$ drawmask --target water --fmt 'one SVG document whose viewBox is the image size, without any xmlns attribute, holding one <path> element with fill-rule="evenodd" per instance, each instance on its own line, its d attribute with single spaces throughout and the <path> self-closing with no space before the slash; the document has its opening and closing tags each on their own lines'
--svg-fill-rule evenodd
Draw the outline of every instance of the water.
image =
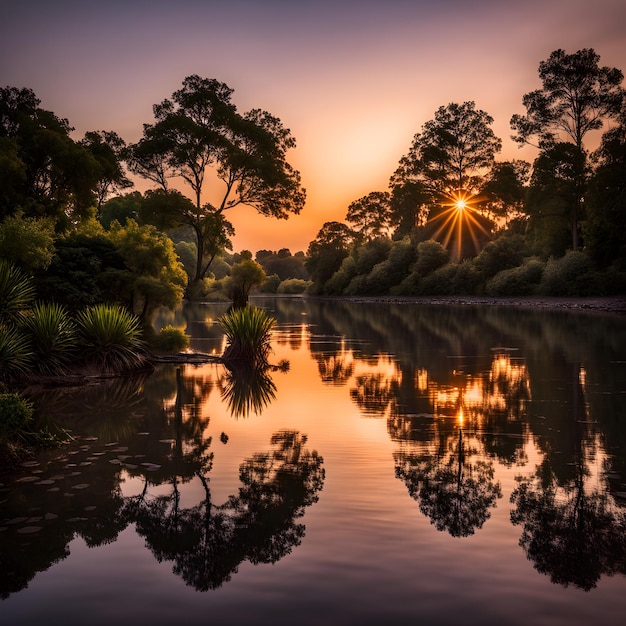
<svg viewBox="0 0 626 626">
<path fill-rule="evenodd" d="M 502 307 L 330 302 L 293 298 L 255 298 L 278 319 L 270 370 L 252 379 L 215 364 L 159 367 L 152 376 L 41 394 L 37 400 L 49 423 L 71 430 L 73 443 L 42 454 L 15 475 L 3 477 L 0 495 L 0 622 L 4 624 L 332 624 L 622 624 L 626 604 L 626 319 L 617 316 Z M 196 351 L 221 353 L 225 343 L 216 321 L 225 305 L 193 305 L 159 320 L 186 327 Z"/>
</svg>

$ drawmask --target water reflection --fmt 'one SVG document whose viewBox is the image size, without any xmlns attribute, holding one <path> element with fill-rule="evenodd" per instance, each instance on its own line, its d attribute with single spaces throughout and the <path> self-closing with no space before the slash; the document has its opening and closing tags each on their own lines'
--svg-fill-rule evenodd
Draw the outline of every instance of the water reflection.
<svg viewBox="0 0 626 626">
<path fill-rule="evenodd" d="M 214 463 L 213 437 L 206 433 L 211 421 L 204 406 L 211 393 L 221 385 L 214 370 L 164 366 L 148 379 L 138 378 L 126 380 L 113 390 L 108 383 L 83 389 L 65 389 L 36 395 L 42 414 L 58 416 L 58 421 L 75 436 L 65 448 L 42 454 L 38 460 L 25 463 L 25 474 L 17 479 L 12 488 L 0 488 L 2 511 L 0 519 L 0 595 L 4 598 L 26 587 L 35 575 L 69 556 L 69 543 L 80 536 L 90 548 L 116 541 L 120 532 L 133 523 L 158 561 L 173 561 L 173 572 L 198 590 L 214 589 L 230 579 L 244 559 L 254 564 L 273 563 L 290 552 L 304 538 L 305 526 L 299 520 L 307 507 L 316 502 L 324 482 L 323 458 L 307 446 L 307 436 L 295 430 L 282 430 L 271 436 L 270 448 L 242 461 L 239 468 L 240 489 L 219 504 L 211 499 L 210 478 Z M 181 493 L 194 480 L 202 484 L 203 499 L 189 506 L 181 506 Z M 130 481 L 143 485 L 135 495 L 125 495 L 121 486 Z M 219 440 L 226 445 L 229 437 L 223 432 Z"/>
<path fill-rule="evenodd" d="M 306 362 L 305 375 L 282 364 L 260 371 L 240 371 L 217 366 L 160 367 L 148 378 L 40 395 L 41 416 L 62 416 L 59 422 L 76 440 L 63 450 L 41 455 L 12 488 L 0 489 L 1 590 L 4 597 L 25 587 L 35 574 L 68 557 L 70 542 L 79 535 L 92 547 L 112 542 L 132 523 L 157 561 L 171 563 L 172 571 L 195 590 L 216 589 L 232 578 L 242 563 L 273 563 L 290 553 L 304 539 L 304 511 L 318 499 L 325 479 L 322 457 L 307 447 L 307 438 L 294 424 L 298 405 L 281 403 L 294 390 L 315 391 L 316 412 L 304 430 L 332 447 L 333 488 L 323 528 L 342 525 L 356 509 L 366 514 L 353 526 L 375 544 L 381 512 L 390 511 L 388 493 L 361 495 L 345 477 L 344 462 L 366 458 L 372 475 L 386 475 L 399 490 L 392 519 L 409 519 L 410 530 L 398 525 L 396 545 L 412 547 L 418 516 L 427 540 L 440 548 L 450 541 L 459 552 L 467 545 L 479 545 L 482 555 L 496 549 L 488 543 L 486 528 L 530 560 L 540 577 L 561 587 L 593 590 L 603 576 L 626 575 L 626 332 L 623 318 L 515 308 L 397 305 L 281 298 L 258 301 L 278 319 L 273 345 L 294 363 Z M 215 322 L 223 306 L 194 305 L 167 321 L 195 333 L 192 346 L 201 351 L 219 350 L 224 338 Z M 216 488 L 222 450 L 225 458 L 234 447 L 234 429 L 248 433 L 271 417 L 281 423 L 234 460 L 239 479 L 224 494 Z M 512 582 L 524 584 L 527 574 L 506 570 Z M 387 572 L 403 561 L 390 551 Z M 338 547 L 316 544 L 322 562 L 325 554 Z M 131 496 L 122 489 L 129 482 L 138 486 Z M 415 573 L 402 570 L 397 576 L 407 580 Z M 356 437 L 355 422 L 363 427 Z M 436 569 L 436 557 L 427 566 Z"/>
</svg>

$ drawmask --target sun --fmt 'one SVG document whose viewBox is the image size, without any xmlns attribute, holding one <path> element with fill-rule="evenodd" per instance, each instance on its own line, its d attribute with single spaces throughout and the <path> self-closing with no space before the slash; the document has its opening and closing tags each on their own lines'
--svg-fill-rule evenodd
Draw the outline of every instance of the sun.
<svg viewBox="0 0 626 626">
<path fill-rule="evenodd" d="M 464 211 L 467 207 L 467 203 L 465 199 L 460 197 L 455 201 L 454 205 L 457 211 Z"/>
</svg>

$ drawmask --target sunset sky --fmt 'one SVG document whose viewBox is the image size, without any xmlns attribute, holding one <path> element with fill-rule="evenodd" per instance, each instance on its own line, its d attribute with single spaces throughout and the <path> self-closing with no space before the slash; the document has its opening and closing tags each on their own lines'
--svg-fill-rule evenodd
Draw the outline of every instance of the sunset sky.
<svg viewBox="0 0 626 626">
<path fill-rule="evenodd" d="M 129 143 L 140 139 L 143 124 L 153 122 L 152 105 L 170 96 L 191 73 L 219 80 L 234 89 L 233 102 L 241 113 L 260 107 L 279 117 L 297 139 L 297 148 L 289 153 L 289 160 L 301 173 L 308 200 L 301 214 L 284 221 L 256 216 L 252 209 L 239 207 L 227 215 L 237 229 L 233 249 L 305 250 L 325 221 L 344 220 L 348 204 L 372 191 L 385 190 L 400 158 L 408 151 L 413 136 L 441 105 L 472 100 L 495 119 L 493 130 L 504 142 L 499 159 L 533 158 L 533 151 L 518 148 L 510 139 L 509 119 L 513 113 L 524 113 L 522 95 L 539 87 L 537 65 L 559 47 L 570 53 L 593 47 L 606 65 L 626 71 L 626 2 L 622 0 L 204 0 L 137 0 L 94 2 L 87 0 L 0 0 L 0 85 L 33 89 L 43 107 L 70 121 L 78 140 L 88 130 L 114 130 Z"/>
</svg>

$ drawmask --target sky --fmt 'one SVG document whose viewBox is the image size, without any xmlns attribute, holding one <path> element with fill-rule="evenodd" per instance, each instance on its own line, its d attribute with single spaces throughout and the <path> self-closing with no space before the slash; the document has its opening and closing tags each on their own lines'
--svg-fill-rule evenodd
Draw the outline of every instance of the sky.
<svg viewBox="0 0 626 626">
<path fill-rule="evenodd" d="M 238 206 L 226 215 L 235 227 L 234 251 L 289 248 L 294 253 L 306 249 L 325 221 L 344 221 L 349 203 L 373 191 L 384 191 L 401 157 L 408 152 L 413 138 L 441 105 L 471 101 L 494 118 L 493 132 L 504 141 L 498 160 L 535 157 L 531 148 L 520 148 L 511 140 L 510 117 L 523 112 L 522 95 L 540 87 L 537 66 L 557 48 L 570 53 L 592 47 L 600 56 L 600 64 L 626 70 L 626 2 L 622 0 L 113 0 L 0 0 L 0 86 L 32 89 L 44 108 L 69 121 L 77 140 L 90 130 L 114 130 L 129 144 L 141 138 L 144 123 L 153 123 L 152 107 L 180 88 L 185 77 L 194 74 L 224 82 L 234 90 L 232 100 L 241 114 L 258 107 L 280 118 L 296 139 L 297 147 L 288 153 L 288 160 L 301 174 L 308 201 L 300 214 L 284 220 L 258 216 L 252 208 Z M 149 186 L 141 180 L 137 188 L 143 192 Z"/>
</svg>

